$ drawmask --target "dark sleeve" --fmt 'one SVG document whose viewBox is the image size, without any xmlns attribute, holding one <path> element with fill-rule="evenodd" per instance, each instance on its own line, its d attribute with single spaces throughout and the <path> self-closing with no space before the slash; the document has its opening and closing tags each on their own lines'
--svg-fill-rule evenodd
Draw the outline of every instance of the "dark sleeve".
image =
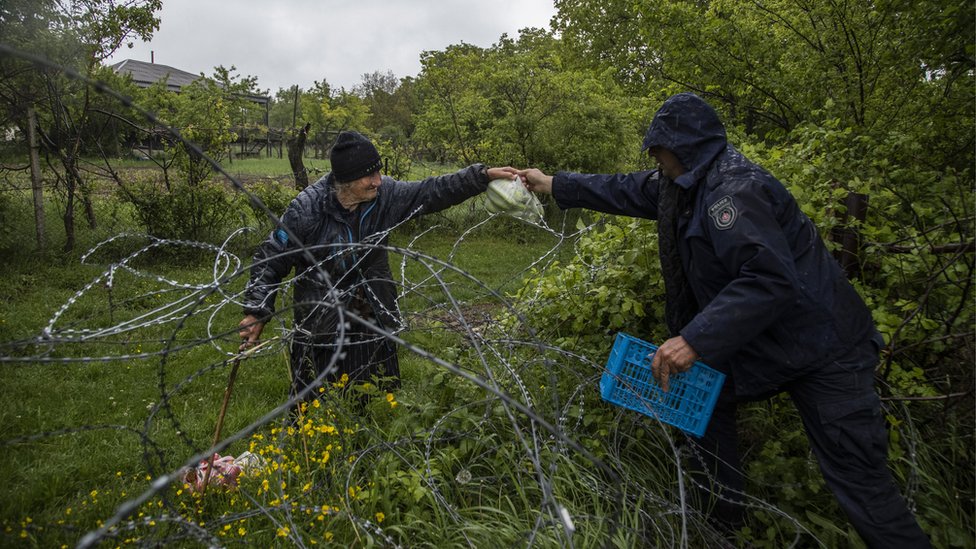
<svg viewBox="0 0 976 549">
<path fill-rule="evenodd" d="M 722 362 L 749 343 L 774 323 L 792 306 L 801 290 L 790 245 L 783 229 L 777 220 L 769 194 L 758 190 L 760 182 L 731 189 L 729 193 L 709 198 L 709 216 L 704 222 L 716 256 L 733 278 L 680 333 L 697 353 L 710 362 Z"/>
<path fill-rule="evenodd" d="M 553 178 L 552 194 L 558 206 L 562 209 L 577 207 L 608 213 L 656 220 L 658 207 L 658 172 L 654 170 L 622 174 L 607 175 L 601 174 L 583 174 L 567 172 L 557 172 Z"/>
<path fill-rule="evenodd" d="M 301 251 L 294 241 L 294 236 L 302 237 L 302 227 L 305 220 L 306 210 L 304 201 L 299 197 L 291 203 L 282 217 L 279 225 L 263 243 L 259 245 L 253 256 L 249 279 L 244 294 L 244 313 L 265 319 L 274 313 L 277 290 L 281 282 L 294 266 Z"/>
<path fill-rule="evenodd" d="M 384 200 L 387 210 L 383 215 L 384 222 L 389 225 L 394 225 L 410 217 L 438 212 L 460 203 L 486 190 L 489 182 L 486 167 L 481 164 L 474 164 L 455 173 L 428 178 L 418 182 L 385 181 L 380 191 L 390 193 L 389 198 Z"/>
</svg>

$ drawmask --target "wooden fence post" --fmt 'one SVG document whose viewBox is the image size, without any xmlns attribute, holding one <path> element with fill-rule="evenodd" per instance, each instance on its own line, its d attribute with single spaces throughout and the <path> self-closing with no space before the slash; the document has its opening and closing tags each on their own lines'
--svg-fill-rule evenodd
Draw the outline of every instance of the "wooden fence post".
<svg viewBox="0 0 976 549">
<path fill-rule="evenodd" d="M 28 134 L 30 163 L 34 208 L 37 246 L 39 250 L 45 249 L 45 224 L 43 194 L 43 185 L 41 176 L 39 156 L 39 142 L 38 138 L 36 113 L 33 107 L 29 107 L 27 112 L 28 118 Z"/>
</svg>

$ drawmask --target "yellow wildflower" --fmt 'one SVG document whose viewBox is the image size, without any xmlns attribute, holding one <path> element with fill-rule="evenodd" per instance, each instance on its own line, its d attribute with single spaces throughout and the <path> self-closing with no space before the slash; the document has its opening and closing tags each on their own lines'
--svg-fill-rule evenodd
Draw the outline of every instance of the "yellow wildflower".
<svg viewBox="0 0 976 549">
<path fill-rule="evenodd" d="M 288 526 L 285 526 L 281 527 L 277 530 L 277 536 L 280 537 L 286 537 L 288 536 L 290 531 Z"/>
<path fill-rule="evenodd" d="M 377 523 L 381 523 L 383 522 L 385 518 L 385 514 L 381 512 L 376 512 L 375 516 Z"/>
</svg>

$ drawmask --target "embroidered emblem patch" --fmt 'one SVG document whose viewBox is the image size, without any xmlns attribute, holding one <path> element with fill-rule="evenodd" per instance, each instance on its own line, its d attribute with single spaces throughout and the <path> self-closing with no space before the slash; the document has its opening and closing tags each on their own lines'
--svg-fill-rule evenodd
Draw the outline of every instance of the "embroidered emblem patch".
<svg viewBox="0 0 976 549">
<path fill-rule="evenodd" d="M 275 239 L 282 245 L 287 245 L 288 239 L 287 233 L 284 229 L 280 228 L 274 232 Z"/>
<path fill-rule="evenodd" d="M 733 203 L 731 196 L 726 195 L 708 208 L 708 213 L 713 220 L 717 229 L 722 230 L 726 230 L 732 227 L 737 218 L 737 211 Z"/>
</svg>

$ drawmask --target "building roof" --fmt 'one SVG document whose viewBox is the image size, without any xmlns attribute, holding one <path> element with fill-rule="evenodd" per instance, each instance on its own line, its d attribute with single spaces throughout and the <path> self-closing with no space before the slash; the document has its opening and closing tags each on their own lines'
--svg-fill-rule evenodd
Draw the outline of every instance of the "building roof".
<svg viewBox="0 0 976 549">
<path fill-rule="evenodd" d="M 128 59 L 110 66 L 118 74 L 130 74 L 134 83 L 140 87 L 145 88 L 165 79 L 168 91 L 178 92 L 184 87 L 198 79 L 203 78 L 201 74 L 195 74 L 165 65 Z M 265 96 L 253 95 L 245 95 L 244 97 L 253 102 L 265 105 L 269 102 L 269 98 Z"/>
<path fill-rule="evenodd" d="M 131 75 L 134 83 L 141 87 L 146 88 L 161 80 L 166 80 L 167 88 L 171 91 L 179 91 L 183 87 L 202 77 L 198 74 L 194 74 L 162 64 L 148 63 L 131 59 L 126 59 L 110 67 L 117 73 Z"/>
</svg>

